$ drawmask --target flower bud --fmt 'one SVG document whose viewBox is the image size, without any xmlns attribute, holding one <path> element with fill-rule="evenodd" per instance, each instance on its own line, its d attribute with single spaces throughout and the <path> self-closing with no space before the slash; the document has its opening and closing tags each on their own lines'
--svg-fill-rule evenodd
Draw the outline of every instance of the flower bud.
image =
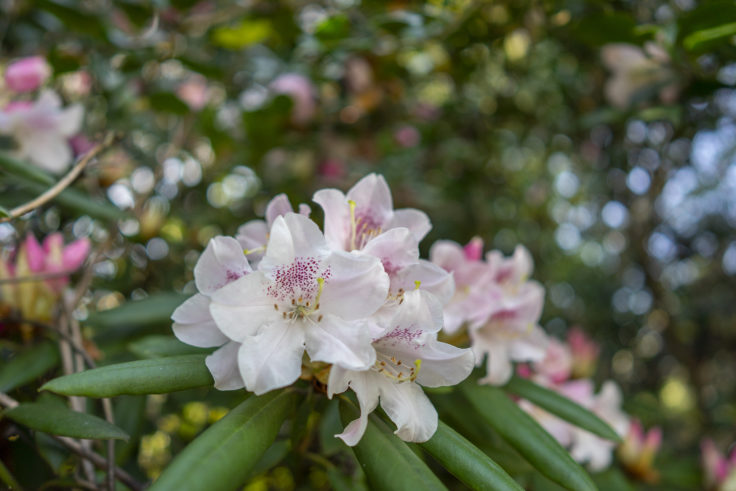
<svg viewBox="0 0 736 491">
<path fill-rule="evenodd" d="M 47 78 L 51 75 L 51 69 L 46 60 L 39 56 L 35 56 L 21 59 L 10 64 L 5 71 L 5 82 L 10 89 L 16 92 L 29 92 L 35 90 L 42 85 Z"/>
</svg>

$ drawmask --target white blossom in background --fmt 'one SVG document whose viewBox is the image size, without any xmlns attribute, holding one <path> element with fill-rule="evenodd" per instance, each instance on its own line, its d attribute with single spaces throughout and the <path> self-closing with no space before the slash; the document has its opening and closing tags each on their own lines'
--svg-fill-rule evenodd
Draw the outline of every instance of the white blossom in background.
<svg viewBox="0 0 736 491">
<path fill-rule="evenodd" d="M 0 111 L 0 135 L 9 135 L 17 142 L 16 156 L 21 159 L 28 158 L 30 162 L 45 170 L 59 174 L 68 168 L 72 161 L 73 155 L 69 139 L 80 131 L 84 112 L 81 105 L 76 104 L 63 108 L 60 97 L 52 90 L 44 90 L 35 102 L 13 102 Z"/>
<path fill-rule="evenodd" d="M 368 318 L 384 304 L 388 294 L 389 280 L 379 260 L 375 257 L 330 250 L 316 224 L 302 215 L 289 213 L 276 219 L 271 229 L 266 252 L 256 271 L 238 279 L 213 293 L 210 311 L 219 329 L 230 339 L 241 344 L 237 353 L 237 363 L 246 388 L 258 395 L 294 383 L 301 373 L 302 358 L 305 350 L 312 361 L 331 363 L 355 370 L 368 369 L 375 361 L 376 353 L 370 342 L 381 330 Z"/>
</svg>

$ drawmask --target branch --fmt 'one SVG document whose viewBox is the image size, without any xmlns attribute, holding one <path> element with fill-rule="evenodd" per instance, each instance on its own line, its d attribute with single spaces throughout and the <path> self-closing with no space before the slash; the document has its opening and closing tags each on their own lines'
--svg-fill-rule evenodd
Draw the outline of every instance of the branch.
<svg viewBox="0 0 736 491">
<path fill-rule="evenodd" d="M 42 206 L 54 198 L 70 185 L 71 185 L 92 159 L 112 144 L 115 139 L 114 135 L 111 133 L 104 138 L 104 140 L 93 148 L 82 157 L 66 175 L 53 186 L 33 200 L 25 204 L 12 209 L 6 217 L 0 218 L 0 223 L 7 222 L 16 219 L 37 208 Z"/>
</svg>

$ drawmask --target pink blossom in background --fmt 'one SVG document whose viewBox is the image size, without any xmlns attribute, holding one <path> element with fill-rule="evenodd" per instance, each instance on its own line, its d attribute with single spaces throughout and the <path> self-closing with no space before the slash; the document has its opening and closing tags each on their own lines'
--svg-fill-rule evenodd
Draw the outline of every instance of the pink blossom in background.
<svg viewBox="0 0 736 491">
<path fill-rule="evenodd" d="M 401 127 L 394 132 L 394 138 L 399 145 L 403 147 L 408 148 L 413 147 L 419 144 L 421 136 L 418 130 L 414 126 L 406 125 Z"/>
<path fill-rule="evenodd" d="M 572 372 L 574 377 L 579 378 L 591 377 L 594 374 L 600 350 L 599 346 L 596 342 L 589 338 L 585 332 L 579 327 L 573 327 L 568 332 L 567 341 L 572 357 Z"/>
<path fill-rule="evenodd" d="M 75 157 L 78 157 L 85 154 L 95 146 L 95 143 L 90 140 L 83 134 L 79 134 L 74 136 L 69 140 L 69 144 L 70 144 Z"/>
<path fill-rule="evenodd" d="M 636 419 L 632 419 L 629 426 L 629 429 L 618 451 L 619 458 L 626 469 L 631 473 L 646 482 L 655 483 L 659 480 L 659 473 L 653 468 L 654 459 L 661 445 L 662 435 L 661 429 L 657 427 L 651 429 L 647 432 L 645 432 L 640 422 Z"/>
<path fill-rule="evenodd" d="M 568 346 L 554 338 L 550 338 L 545 355 L 544 359 L 538 362 L 534 363 L 534 369 L 538 377 L 542 378 L 549 383 L 554 384 L 559 384 L 569 379 L 572 371 L 572 357 Z"/>
<path fill-rule="evenodd" d="M 51 74 L 51 68 L 44 58 L 36 56 L 21 59 L 9 64 L 5 72 L 5 84 L 12 90 L 16 92 L 29 92 L 37 89 L 48 79 Z"/>
<path fill-rule="evenodd" d="M 705 488 L 709 490 L 718 491 L 731 491 L 736 489 L 736 450 L 733 450 L 728 457 L 720 452 L 713 441 L 709 439 L 704 439 L 701 443 L 701 463 L 704 472 Z"/>
<path fill-rule="evenodd" d="M 209 94 L 207 81 L 204 77 L 195 75 L 191 77 L 181 84 L 180 84 L 176 90 L 177 96 L 189 106 L 192 111 L 198 111 L 205 107 L 209 98 Z"/>
<path fill-rule="evenodd" d="M 337 159 L 327 159 L 319 166 L 319 174 L 324 178 L 337 180 L 345 177 L 347 172 L 345 164 L 341 160 Z"/>
<path fill-rule="evenodd" d="M 286 95 L 292 98 L 293 102 L 292 113 L 291 115 L 293 123 L 300 125 L 305 124 L 313 118 L 316 112 L 317 107 L 314 92 L 314 88 L 310 80 L 302 75 L 294 73 L 287 73 L 278 77 L 272 81 L 269 87 L 273 93 Z"/>
</svg>

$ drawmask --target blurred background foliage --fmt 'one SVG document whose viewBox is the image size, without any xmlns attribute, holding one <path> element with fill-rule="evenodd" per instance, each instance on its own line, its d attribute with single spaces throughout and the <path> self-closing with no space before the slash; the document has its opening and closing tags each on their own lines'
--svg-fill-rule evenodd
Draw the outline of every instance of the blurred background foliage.
<svg viewBox="0 0 736 491">
<path fill-rule="evenodd" d="M 605 2 L 574 0 L 380 2 L 367 0 L 218 2 L 185 0 L 119 1 L 1 0 L 0 5 L 0 50 L 4 61 L 40 53 L 54 67 L 53 85 L 68 102 L 82 102 L 86 111 L 84 132 L 92 142 L 111 130 L 122 136 L 120 142 L 84 173 L 80 189 L 104 197 L 126 213 L 116 228 L 83 209 L 55 206 L 14 225 L 0 224 L 2 247 L 11 250 L 27 230 L 45 234 L 60 229 L 69 237 L 90 236 L 95 244 L 110 244 L 95 268 L 95 283 L 76 314 L 106 363 L 136 358 L 155 334 L 170 334 L 167 321 L 121 326 L 101 312 L 126 302 L 162 292 L 193 293 L 192 268 L 208 240 L 262 214 L 270 196 L 285 191 L 293 203 L 308 202 L 314 190 L 326 186 L 346 189 L 366 173 L 379 172 L 389 180 L 397 206 L 426 210 L 435 225 L 423 248 L 442 237 L 463 243 L 479 235 L 489 247 L 509 253 L 520 242 L 535 256 L 535 274 L 548 291 L 542 325 L 557 336 L 579 325 L 603 346 L 596 378 L 616 380 L 624 389 L 626 410 L 649 426 L 662 425 L 665 443 L 657 462 L 666 489 L 700 487 L 698 440 L 709 435 L 724 449 L 736 439 L 736 303 L 732 303 L 736 271 L 736 123 L 736 30 L 736 5 L 731 1 L 657 0 Z M 242 393 L 209 395 L 190 391 L 159 399 L 123 398 L 116 408 L 134 439 L 122 445 L 117 459 L 139 474 L 156 475 L 164 462 Z M 315 462 L 283 461 L 287 448 L 268 451 L 278 467 L 256 478 L 247 489 L 292 489 L 296 482 L 326 488 L 328 470 Z M 1 204 L 7 208 L 34 195 L 25 185 L 3 179 Z M 274 81 L 286 74 L 305 76 L 307 97 L 291 96 Z"/>
</svg>

